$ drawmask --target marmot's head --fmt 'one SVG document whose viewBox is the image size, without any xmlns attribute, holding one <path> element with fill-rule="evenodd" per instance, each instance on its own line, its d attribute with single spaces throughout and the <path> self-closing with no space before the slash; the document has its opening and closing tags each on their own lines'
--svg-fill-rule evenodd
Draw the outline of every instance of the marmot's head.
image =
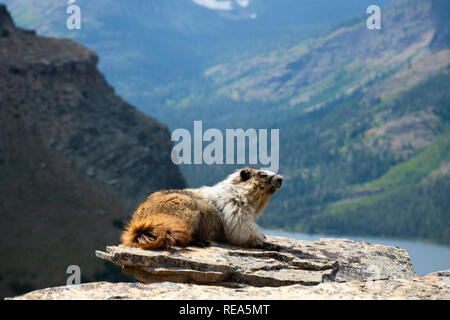
<svg viewBox="0 0 450 320">
<path fill-rule="evenodd" d="M 232 182 L 246 197 L 248 201 L 255 211 L 255 213 L 260 214 L 267 204 L 270 198 L 282 185 L 283 177 L 267 170 L 259 170 L 247 167 L 234 172 Z"/>
</svg>

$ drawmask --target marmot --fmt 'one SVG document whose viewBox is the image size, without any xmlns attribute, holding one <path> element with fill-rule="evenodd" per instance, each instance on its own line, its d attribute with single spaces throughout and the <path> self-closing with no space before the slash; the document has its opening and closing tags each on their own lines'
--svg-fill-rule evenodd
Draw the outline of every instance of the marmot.
<svg viewBox="0 0 450 320">
<path fill-rule="evenodd" d="M 247 167 L 231 174 L 224 180 L 211 187 L 205 186 L 196 189 L 170 190 L 159 191 L 152 194 L 137 208 L 121 236 L 121 240 L 124 245 L 146 249 L 166 249 L 172 246 L 207 245 L 209 241 L 221 242 L 243 247 L 250 247 L 259 248 L 264 247 L 265 236 L 260 232 L 255 222 L 256 218 L 261 215 L 271 196 L 281 187 L 283 177 L 266 170 L 258 170 Z"/>
</svg>

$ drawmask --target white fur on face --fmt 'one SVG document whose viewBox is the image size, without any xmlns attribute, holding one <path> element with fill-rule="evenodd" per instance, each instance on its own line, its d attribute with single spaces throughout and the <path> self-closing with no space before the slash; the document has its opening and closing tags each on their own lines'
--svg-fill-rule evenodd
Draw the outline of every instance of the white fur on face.
<svg viewBox="0 0 450 320">
<path fill-rule="evenodd" d="M 267 170 L 259 170 L 260 172 L 264 172 L 265 173 L 269 176 L 272 176 L 276 174 L 271 171 Z"/>
<path fill-rule="evenodd" d="M 240 169 L 229 176 L 224 180 L 211 187 L 203 187 L 191 190 L 206 198 L 217 211 L 223 222 L 225 236 L 228 242 L 232 244 L 239 245 L 255 246 L 262 245 L 264 241 L 264 236 L 259 230 L 255 222 L 255 213 L 246 196 L 251 186 L 246 184 L 241 184 L 237 185 L 233 182 L 240 178 Z M 263 170 L 269 176 L 275 175 L 272 171 Z"/>
</svg>

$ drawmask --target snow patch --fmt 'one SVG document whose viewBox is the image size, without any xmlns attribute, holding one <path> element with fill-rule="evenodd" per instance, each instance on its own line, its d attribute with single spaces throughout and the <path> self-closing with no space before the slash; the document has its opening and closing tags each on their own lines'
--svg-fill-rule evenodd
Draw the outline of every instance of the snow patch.
<svg viewBox="0 0 450 320">
<path fill-rule="evenodd" d="M 248 7 L 250 4 L 250 0 L 192 0 L 195 4 L 208 8 L 212 10 L 233 10 L 234 6 L 234 3 L 244 8 Z"/>
<path fill-rule="evenodd" d="M 232 2 L 230 1 L 209 0 L 208 0 L 191 0 L 198 5 L 206 7 L 213 10 L 232 10 L 233 8 Z"/>
</svg>

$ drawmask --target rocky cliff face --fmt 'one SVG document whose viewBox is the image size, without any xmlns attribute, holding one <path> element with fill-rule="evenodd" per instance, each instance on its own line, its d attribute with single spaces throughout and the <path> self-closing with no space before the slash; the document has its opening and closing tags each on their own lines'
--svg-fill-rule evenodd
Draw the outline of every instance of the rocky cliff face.
<svg viewBox="0 0 450 320">
<path fill-rule="evenodd" d="M 7 34 L 2 39 L 2 88 L 6 89 L 2 98 L 6 106 L 14 109 L 41 138 L 48 148 L 56 151 L 68 159 L 91 180 L 105 184 L 110 189 L 118 192 L 128 208 L 132 208 L 150 192 L 159 188 L 184 186 L 184 182 L 179 172 L 170 160 L 171 141 L 167 128 L 153 119 L 144 115 L 118 97 L 107 83 L 96 67 L 98 58 L 94 52 L 69 40 L 45 38 L 14 28 L 8 15 L 4 12 L 5 27 L 2 32 Z"/>
<path fill-rule="evenodd" d="M 93 277 L 99 266 L 89 262 L 89 252 L 98 245 L 117 240 L 122 220 L 148 194 L 158 189 L 185 187 L 185 182 L 178 169 L 170 160 L 171 144 L 169 131 L 165 126 L 140 112 L 117 96 L 97 68 L 98 57 L 94 52 L 70 40 L 39 37 L 33 32 L 16 28 L 4 5 L 0 5 L 0 211 L 2 221 L 0 228 L 1 246 L 0 292 L 20 292 L 25 289 L 65 283 L 67 265 L 79 264 L 87 278 Z M 57 261 L 51 268 L 47 264 L 49 259 Z M 16 252 L 20 247 L 22 255 L 7 253 Z"/>
<path fill-rule="evenodd" d="M 122 267 L 124 272 L 134 274 L 142 283 L 119 283 L 115 284 L 103 282 L 45 289 L 28 293 L 14 299 L 202 299 L 206 300 L 215 299 L 379 299 L 448 299 L 450 295 L 450 271 L 437 272 L 421 278 L 414 273 L 408 254 L 404 249 L 343 239 L 321 239 L 311 242 L 279 237 L 268 237 L 268 241 L 273 244 L 273 251 L 240 248 L 217 244 L 207 248 L 180 248 L 170 251 L 149 251 L 121 246 L 117 247 L 107 247 L 107 252 L 97 251 L 97 256 Z"/>
</svg>

